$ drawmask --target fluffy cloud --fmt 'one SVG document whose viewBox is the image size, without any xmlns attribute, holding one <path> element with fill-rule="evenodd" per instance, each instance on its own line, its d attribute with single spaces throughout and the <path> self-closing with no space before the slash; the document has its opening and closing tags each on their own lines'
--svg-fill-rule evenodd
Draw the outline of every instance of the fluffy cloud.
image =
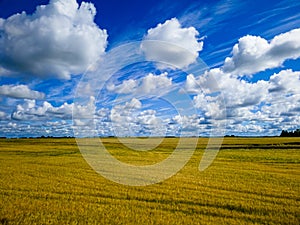
<svg viewBox="0 0 300 225">
<path fill-rule="evenodd" d="M 228 120 L 228 125 L 230 130 L 236 132 L 242 132 L 247 133 L 246 130 L 251 133 L 253 131 L 261 132 L 268 127 L 270 130 L 283 129 L 282 126 L 296 126 L 298 120 L 300 96 L 299 88 L 300 84 L 300 71 L 284 70 L 272 75 L 268 81 L 261 80 L 254 83 L 243 80 L 224 72 L 221 69 L 217 68 L 206 72 L 197 79 L 192 75 L 187 76 L 186 88 L 190 88 L 193 93 L 198 92 L 194 99 L 195 106 L 202 110 L 206 118 L 215 120 L 222 119 L 226 116 Z M 249 124 L 252 120 L 256 124 Z"/>
<path fill-rule="evenodd" d="M 168 78 L 167 75 L 167 73 L 164 73 L 160 75 L 156 76 L 151 73 L 149 75 L 142 79 L 142 83 L 139 90 L 137 91 L 148 94 L 151 93 L 155 93 L 158 91 L 164 91 L 164 89 L 167 89 L 171 87 L 172 85 L 172 78 Z"/>
<path fill-rule="evenodd" d="M 234 45 L 232 52 L 233 56 L 231 57 L 227 57 L 223 66 L 223 71 L 230 73 L 234 75 L 251 75 L 258 72 L 263 71 L 267 69 L 275 68 L 281 66 L 285 60 L 290 59 L 296 59 L 300 57 L 300 29 L 295 29 L 290 31 L 276 36 L 269 42 L 261 37 L 248 35 L 240 38 L 238 43 Z"/>
<path fill-rule="evenodd" d="M 138 99 L 134 98 L 129 102 L 127 102 L 123 105 L 117 105 L 112 108 L 110 117 L 112 121 L 118 124 L 120 123 L 129 122 L 132 120 L 131 117 L 133 114 L 133 112 L 141 108 L 142 104 Z"/>
<path fill-rule="evenodd" d="M 73 114 L 74 119 L 92 119 L 95 112 L 95 98 L 90 96 L 89 102 L 85 105 L 79 105 L 72 103 L 71 104 L 65 103 L 60 106 L 56 107 L 50 103 L 46 101 L 39 105 L 37 105 L 35 100 L 31 100 L 25 99 L 23 104 L 18 104 L 16 108 L 11 115 L 11 118 L 15 120 L 47 120 L 51 120 L 56 118 L 63 119 L 71 119 Z"/>
<path fill-rule="evenodd" d="M 264 96 L 266 96 L 268 89 L 265 81 L 259 81 L 256 83 L 249 83 L 244 80 L 238 79 L 230 74 L 224 72 L 218 68 L 205 72 L 199 79 L 198 82 L 198 86 L 202 88 L 207 93 L 212 93 L 216 92 L 221 91 L 225 101 L 225 105 L 228 107 L 243 107 L 256 104 L 260 102 Z"/>
<path fill-rule="evenodd" d="M 228 123 L 228 129 L 232 132 L 248 134 L 252 132 L 257 134 L 260 132 L 265 132 L 265 134 L 274 135 L 278 130 L 290 128 L 295 129 L 298 123 L 300 95 L 299 89 L 300 83 L 300 72 L 287 69 L 274 74 L 270 76 L 269 80 L 259 80 L 255 82 L 250 82 L 243 78 L 244 75 L 252 75 L 258 72 L 282 66 L 285 61 L 289 59 L 298 59 L 300 56 L 300 29 L 295 29 L 288 32 L 276 36 L 269 42 L 263 38 L 249 35 L 240 38 L 238 43 L 234 46 L 232 52 L 233 56 L 226 59 L 222 67 L 209 70 L 200 76 L 196 77 L 192 74 L 188 74 L 185 85 L 185 90 L 196 95 L 194 98 L 194 105 L 203 112 L 208 121 L 212 121 L 211 118 L 222 120 L 226 115 Z"/>
<path fill-rule="evenodd" d="M 162 24 L 159 24 L 154 28 L 149 29 L 146 36 L 144 38 L 141 47 L 144 52 L 146 56 L 147 60 L 169 64 L 168 66 L 164 65 L 159 65 L 162 67 L 183 68 L 195 62 L 199 54 L 203 47 L 203 42 L 199 41 L 197 37 L 199 34 L 197 30 L 193 27 L 183 28 L 180 23 L 176 18 L 166 21 Z"/>
<path fill-rule="evenodd" d="M 155 94 L 164 92 L 164 91 L 169 89 L 172 85 L 172 78 L 167 78 L 168 72 L 167 74 L 166 72 L 159 75 L 155 75 L 151 73 L 141 79 L 137 80 L 131 79 L 123 81 L 121 84 L 117 85 L 111 84 L 107 85 L 108 92 L 109 91 L 114 92 L 120 94 L 142 94 L 140 95 L 149 94 Z"/>
<path fill-rule="evenodd" d="M 201 127 L 201 123 L 205 122 L 204 121 L 204 118 L 198 115 L 194 114 L 189 116 L 183 115 L 177 115 L 172 118 L 172 123 L 175 124 L 179 124 L 181 127 L 182 132 L 194 132 L 194 135 L 196 135 L 196 133 Z"/>
<path fill-rule="evenodd" d="M 300 94 L 300 72 L 294 72 L 291 70 L 282 70 L 284 71 L 280 71 L 278 74 L 274 74 L 270 77 L 269 84 L 269 92 L 279 92 L 280 96 L 282 93 L 289 94 Z"/>
<path fill-rule="evenodd" d="M 140 136 L 147 135 L 164 136 L 166 131 L 165 125 L 161 119 L 156 116 L 156 110 L 143 110 L 141 101 L 135 98 L 134 97 L 131 101 L 124 104 L 117 105 L 113 107 L 110 113 L 111 125 L 114 135 L 119 136 Z"/>
<path fill-rule="evenodd" d="M 91 64 L 95 63 L 104 52 L 107 44 L 107 35 L 106 30 L 102 30 L 93 22 L 96 10 L 92 3 L 81 2 L 80 8 L 75 0 L 51 0 L 48 5 L 38 6 L 34 14 L 28 16 L 24 11 L 20 14 L 16 14 L 6 19 L 0 19 L 0 66 L 12 73 L 33 75 L 42 78 L 52 78 L 69 79 L 71 74 L 79 74 L 84 72 Z"/>
<path fill-rule="evenodd" d="M 27 85 L 4 85 L 0 86 L 0 95 L 2 95 L 8 97 L 24 99 L 43 99 L 45 96 L 45 94 L 40 92 L 29 89 Z"/>
</svg>

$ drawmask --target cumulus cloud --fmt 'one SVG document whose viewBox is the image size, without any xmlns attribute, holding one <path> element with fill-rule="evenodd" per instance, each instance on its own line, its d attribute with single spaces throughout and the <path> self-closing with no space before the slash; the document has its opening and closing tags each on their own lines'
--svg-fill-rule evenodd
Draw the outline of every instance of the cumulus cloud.
<svg viewBox="0 0 300 225">
<path fill-rule="evenodd" d="M 123 116 L 127 117 L 132 115 L 132 112 L 136 110 L 141 108 L 142 104 L 138 99 L 134 98 L 129 102 L 127 102 L 123 105 L 117 105 L 112 108 L 111 113 L 111 120 L 117 122 L 122 122 L 122 118 Z"/>
<path fill-rule="evenodd" d="M 26 85 L 3 85 L 1 86 L 0 87 L 0 95 L 2 95 L 7 97 L 23 99 L 43 99 L 45 96 L 45 94 L 40 92 L 29 89 L 30 88 Z"/>
<path fill-rule="evenodd" d="M 233 47 L 232 56 L 225 59 L 223 66 L 206 71 L 201 76 L 195 77 L 192 73 L 187 76 L 184 88 L 187 92 L 195 94 L 194 99 L 195 107 L 199 108 L 203 113 L 209 122 L 210 118 L 223 119 L 225 114 L 228 121 L 228 129 L 237 133 L 258 132 L 264 132 L 272 135 L 279 130 L 289 127 L 295 129 L 298 119 L 300 96 L 299 88 L 300 82 L 300 72 L 289 69 L 282 70 L 270 76 L 268 80 L 249 81 L 243 78 L 244 75 L 251 75 L 269 69 L 281 67 L 286 60 L 293 59 L 298 59 L 300 56 L 300 29 L 295 29 L 288 32 L 275 36 L 272 40 L 268 41 L 258 36 L 254 36 L 248 35 L 240 38 L 238 43 Z"/>
<path fill-rule="evenodd" d="M 205 90 L 206 93 L 212 93 L 216 92 L 221 91 L 225 101 L 225 105 L 228 107 L 244 107 L 249 105 L 253 105 L 259 103 L 262 99 L 267 94 L 268 90 L 266 81 L 259 81 L 256 83 L 251 83 L 244 80 L 238 79 L 230 74 L 224 72 L 218 68 L 205 72 L 198 80 L 198 86 Z"/>
<path fill-rule="evenodd" d="M 281 99 L 288 95 L 292 94 L 296 95 L 300 94 L 299 90 L 300 80 L 300 71 L 293 71 L 289 69 L 280 71 L 279 73 L 274 73 L 268 81 L 260 80 L 254 83 L 243 80 L 230 75 L 229 73 L 225 73 L 218 68 L 205 72 L 203 76 L 202 76 L 197 79 L 190 74 L 188 79 L 194 81 L 198 87 L 202 87 L 208 95 L 217 91 L 221 91 L 225 100 L 226 107 L 241 107 L 252 106 L 257 104 L 263 101 L 271 102 L 276 100 L 275 96 L 277 92 L 278 92 Z M 198 89 L 201 94 L 203 92 Z"/>
<path fill-rule="evenodd" d="M 150 74 L 142 79 L 142 82 L 138 92 L 147 93 L 145 94 L 154 93 L 157 91 L 164 91 L 164 89 L 167 89 L 171 87 L 172 85 L 172 78 L 168 78 L 167 75 L 167 73 L 162 73 L 161 75 L 155 76 L 154 74 L 150 73 Z"/>
<path fill-rule="evenodd" d="M 69 79 L 71 74 L 79 74 L 85 72 L 90 65 L 96 62 L 105 51 L 108 36 L 106 30 L 101 30 L 93 21 L 96 14 L 96 10 L 93 4 L 84 2 L 79 6 L 75 0 L 51 0 L 48 5 L 38 6 L 34 14 L 29 15 L 24 12 L 20 14 L 16 14 L 6 19 L 0 19 L 0 66 L 1 70 L 5 69 L 15 74 L 24 74 L 31 75 L 42 78 L 50 78 Z"/>
<path fill-rule="evenodd" d="M 190 88 L 190 90 L 197 94 L 194 98 L 194 102 L 195 106 L 204 112 L 204 116 L 210 121 L 210 118 L 217 119 L 224 119 L 225 114 L 231 131 L 245 133 L 255 131 L 260 132 L 268 127 L 271 129 L 280 129 L 287 124 L 291 126 L 295 126 L 299 112 L 300 92 L 299 93 L 300 79 L 300 71 L 293 71 L 289 69 L 281 71 L 272 75 L 268 81 L 260 80 L 254 83 L 243 80 L 224 72 L 221 69 L 217 68 L 206 72 L 197 79 L 192 75 L 187 76 L 186 88 Z M 256 124 L 249 124 L 252 120 Z M 202 87 L 197 89 L 193 87 Z"/>
<path fill-rule="evenodd" d="M 159 75 L 155 75 L 151 73 L 150 73 L 146 76 L 140 79 L 136 80 L 133 79 L 125 80 L 120 84 L 118 85 L 111 84 L 107 85 L 108 92 L 109 91 L 114 92 L 120 94 L 142 94 L 140 95 L 149 94 L 154 94 L 161 93 L 169 89 L 172 85 L 172 78 L 167 78 L 168 72 L 167 74 L 166 72 Z"/>
<path fill-rule="evenodd" d="M 46 101 L 38 105 L 35 100 L 25 99 L 23 104 L 18 104 L 16 108 L 11 115 L 11 118 L 15 120 L 47 120 L 47 119 L 51 120 L 55 118 L 64 119 L 71 119 L 73 114 L 74 119 L 92 119 L 95 112 L 95 97 L 91 96 L 88 103 L 84 105 L 80 105 L 72 103 L 65 103 L 57 107 Z"/>
<path fill-rule="evenodd" d="M 132 136 L 149 135 L 164 136 L 166 131 L 163 121 L 160 118 L 156 116 L 156 110 L 143 110 L 141 101 L 135 98 L 134 98 L 124 104 L 120 104 L 113 107 L 110 113 L 110 117 L 112 124 L 111 124 L 114 135 L 119 136 Z"/>
<path fill-rule="evenodd" d="M 190 132 L 193 131 L 197 131 L 202 128 L 203 130 L 201 123 L 203 123 L 205 119 L 199 115 L 194 114 L 189 116 L 185 115 L 177 115 L 172 118 L 172 123 L 176 124 L 180 124 L 181 126 L 182 131 L 186 132 L 186 131 Z M 196 134 L 195 132 L 194 135 Z"/>
<path fill-rule="evenodd" d="M 141 44 L 141 48 L 144 52 L 147 60 L 169 64 L 169 65 L 160 65 L 160 67 L 184 68 L 191 64 L 195 62 L 199 54 L 203 47 L 203 42 L 198 39 L 197 37 L 199 34 L 197 30 L 193 27 L 183 28 L 180 23 L 176 18 L 166 21 L 162 24 L 159 24 L 154 28 L 149 29 Z"/>
<path fill-rule="evenodd" d="M 235 75 L 251 75 L 258 72 L 263 71 L 267 69 L 275 68 L 281 66 L 285 60 L 290 59 L 296 59 L 300 57 L 300 29 L 295 29 L 290 31 L 276 36 L 269 42 L 263 38 L 258 36 L 254 36 L 248 35 L 240 38 L 238 43 L 234 45 L 232 52 L 232 57 L 227 57 L 222 68 L 224 72 L 232 73 L 230 74 Z"/>
<path fill-rule="evenodd" d="M 285 70 L 281 71 L 277 74 L 273 74 L 270 78 L 269 83 L 269 92 L 279 92 L 279 94 L 285 93 L 286 94 L 300 94 L 300 72 L 298 71 L 295 72 L 289 69 L 290 70 Z"/>
</svg>

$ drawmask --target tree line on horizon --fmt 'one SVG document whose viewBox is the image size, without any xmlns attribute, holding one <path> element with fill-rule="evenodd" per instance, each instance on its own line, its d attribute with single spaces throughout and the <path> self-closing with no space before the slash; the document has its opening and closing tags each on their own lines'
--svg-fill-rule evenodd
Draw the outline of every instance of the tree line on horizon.
<svg viewBox="0 0 300 225">
<path fill-rule="evenodd" d="M 293 131 L 282 130 L 281 135 L 280 133 L 280 137 L 300 137 L 300 129 L 297 129 Z"/>
</svg>

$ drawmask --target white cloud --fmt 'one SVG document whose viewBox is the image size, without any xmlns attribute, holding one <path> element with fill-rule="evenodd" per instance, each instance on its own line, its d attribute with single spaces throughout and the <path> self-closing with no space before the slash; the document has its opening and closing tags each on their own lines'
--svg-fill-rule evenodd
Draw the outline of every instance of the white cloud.
<svg viewBox="0 0 300 225">
<path fill-rule="evenodd" d="M 210 118 L 217 119 L 223 119 L 225 114 L 225 109 L 230 130 L 237 133 L 258 132 L 263 132 L 263 128 L 273 130 L 283 129 L 282 126 L 296 126 L 298 120 L 300 96 L 299 88 L 300 84 L 300 71 L 284 70 L 272 75 L 268 81 L 261 80 L 254 83 L 248 82 L 231 75 L 230 73 L 224 73 L 221 69 L 217 68 L 206 72 L 197 79 L 192 75 L 188 75 L 186 87 L 193 91 L 198 91 L 198 93 L 194 98 L 195 106 L 203 111 L 209 122 Z M 256 124 L 249 125 L 250 121 L 255 121 Z M 194 87 L 202 87 L 197 89 Z"/>
<path fill-rule="evenodd" d="M 129 102 L 124 103 L 126 104 L 121 105 L 117 105 L 112 108 L 110 114 L 110 118 L 112 122 L 113 129 L 116 136 L 133 136 L 137 135 L 138 126 L 135 121 L 137 117 L 138 110 L 142 107 L 142 104 L 138 99 L 134 98 Z"/>
<path fill-rule="evenodd" d="M 150 73 L 146 76 L 140 79 L 136 80 L 133 79 L 125 80 L 120 84 L 118 85 L 111 84 L 107 85 L 108 92 L 109 91 L 114 92 L 120 94 L 135 94 L 139 95 L 150 94 L 155 94 L 164 92 L 167 90 L 169 90 L 172 85 L 172 78 L 167 78 L 168 72 L 167 74 L 166 72 L 159 75 L 155 75 L 151 73 Z"/>
<path fill-rule="evenodd" d="M 0 136 L 13 137 L 38 137 L 43 135 L 46 136 L 54 136 L 58 137 L 63 136 L 73 136 L 72 128 L 71 124 L 63 120 L 59 120 L 61 121 L 53 121 L 49 122 L 41 123 L 41 121 L 0 121 L 1 127 Z"/>
<path fill-rule="evenodd" d="M 172 86 L 172 78 L 168 78 L 167 75 L 167 73 L 163 73 L 157 76 L 151 73 L 150 72 L 147 76 L 142 79 L 142 81 L 141 85 L 137 91 L 141 93 L 149 94 L 150 93 L 155 93 L 158 91 L 164 91 Z"/>
<path fill-rule="evenodd" d="M 225 73 L 221 70 L 217 68 L 209 71 L 206 71 L 203 75 L 196 79 L 192 74 L 188 75 L 185 87 L 188 92 L 197 93 L 193 100 L 194 100 L 194 105 L 202 111 L 204 112 L 205 117 L 213 120 L 217 120 L 224 119 L 227 117 L 236 117 L 237 115 L 236 109 L 245 107 L 252 106 L 261 102 L 268 92 L 268 86 L 264 86 L 264 80 L 257 83 L 248 83 L 235 77 L 230 76 L 230 74 Z"/>
<path fill-rule="evenodd" d="M 163 24 L 159 24 L 154 28 L 149 29 L 146 36 L 145 36 L 141 45 L 141 48 L 144 52 L 146 56 L 147 60 L 164 63 L 171 64 L 169 65 L 158 64 L 161 66 L 159 67 L 183 68 L 195 62 L 199 54 L 203 47 L 203 42 L 199 41 L 197 37 L 199 34 L 197 30 L 193 27 L 183 28 L 180 23 L 176 18 L 165 21 Z"/>
<path fill-rule="evenodd" d="M 5 112 L 1 111 L 0 112 L 0 118 L 1 120 L 6 118 L 7 116 L 7 114 Z"/>
<path fill-rule="evenodd" d="M 60 106 L 56 107 L 50 103 L 45 100 L 41 105 L 37 105 L 35 100 L 29 100 L 25 99 L 23 104 L 18 104 L 16 108 L 12 113 L 11 118 L 17 120 L 51 120 L 56 118 L 63 119 L 71 119 L 73 114 L 73 119 L 90 119 L 94 117 L 95 111 L 95 97 L 90 97 L 89 101 L 84 105 L 80 105 L 72 103 L 65 103 Z"/>
<path fill-rule="evenodd" d="M 244 107 L 249 105 L 253 105 L 259 103 L 262 99 L 267 94 L 268 90 L 267 82 L 263 81 L 259 81 L 256 83 L 249 83 L 244 80 L 238 79 L 230 74 L 229 73 L 225 73 L 221 70 L 217 68 L 218 69 L 213 69 L 204 73 L 204 75 L 200 77 L 198 85 L 204 89 L 207 93 L 211 93 L 221 91 L 225 101 L 225 105 L 228 107 Z"/>
<path fill-rule="evenodd" d="M 134 92 L 134 90 L 136 90 L 138 84 L 136 80 L 130 79 L 129 80 L 125 80 L 119 85 L 115 85 L 111 83 L 112 84 L 107 85 L 107 90 L 113 92 L 120 94 L 128 94 Z"/>
<path fill-rule="evenodd" d="M 284 71 L 280 71 L 278 74 L 274 74 L 270 77 L 269 84 L 269 92 L 279 92 L 280 95 L 285 94 L 300 94 L 300 72 L 294 72 L 291 70 L 282 70 Z"/>
<path fill-rule="evenodd" d="M 176 124 L 180 124 L 183 131 L 195 131 L 197 132 L 201 127 L 201 125 L 200 125 L 204 120 L 205 119 L 201 117 L 198 115 L 194 114 L 189 116 L 183 115 L 177 115 L 172 118 L 172 122 Z"/>
<path fill-rule="evenodd" d="M 241 78 L 245 75 L 252 75 L 258 72 L 282 66 L 285 61 L 289 59 L 298 59 L 300 56 L 300 29 L 295 29 L 286 33 L 275 36 L 270 42 L 260 37 L 252 36 L 248 35 L 239 39 L 239 41 L 233 48 L 232 57 L 226 59 L 222 67 L 209 70 L 200 76 L 196 77 L 192 74 L 188 74 L 185 85 L 185 90 L 191 93 L 198 94 L 194 98 L 194 105 L 201 110 L 208 121 L 214 121 L 209 118 L 218 119 L 224 119 L 225 110 L 228 122 L 228 127 L 232 132 L 241 133 L 256 133 L 265 132 L 265 134 L 274 135 L 279 130 L 288 127 L 296 128 L 300 109 L 299 105 L 300 101 L 300 72 L 289 69 L 283 70 L 270 76 L 269 80 L 259 80 L 254 82 Z"/>
<path fill-rule="evenodd" d="M 17 127 L 17 124 L 15 123 L 9 122 L 8 125 L 8 127 L 15 128 Z"/>
<path fill-rule="evenodd" d="M 133 97 L 130 102 L 126 102 L 125 104 L 120 104 L 113 107 L 110 113 L 111 125 L 112 130 L 115 136 L 132 136 L 149 135 L 164 136 L 166 131 L 165 125 L 161 118 L 157 117 L 155 110 L 143 110 L 141 101 Z"/>
<path fill-rule="evenodd" d="M 235 75 L 251 75 L 264 70 L 278 67 L 282 65 L 286 59 L 296 59 L 300 57 L 300 29 L 295 29 L 290 31 L 276 36 L 269 42 L 263 38 L 256 36 L 247 35 L 239 39 L 239 41 L 233 48 L 232 52 L 233 56 L 231 57 L 227 57 L 222 68 L 224 72 L 232 73 L 230 74 Z"/>
<path fill-rule="evenodd" d="M 187 75 L 185 84 L 184 88 L 187 92 L 192 93 L 199 93 L 201 88 L 198 83 L 198 82 L 194 76 L 193 74 L 188 74 L 190 75 Z"/>
<path fill-rule="evenodd" d="M 20 14 L 16 14 L 6 19 L 0 19 L 0 66 L 12 73 L 32 75 L 42 78 L 52 78 L 69 79 L 71 74 L 79 74 L 85 72 L 88 67 L 97 61 L 104 52 L 107 44 L 107 35 L 106 30 L 102 30 L 93 22 L 96 10 L 93 4 L 82 2 L 80 8 L 75 0 L 51 0 L 48 5 L 38 6 L 34 14 L 28 16 L 24 11 Z"/>
<path fill-rule="evenodd" d="M 127 102 L 123 105 L 120 104 L 113 107 L 111 111 L 111 120 L 117 122 L 122 122 L 122 118 L 120 118 L 124 116 L 126 117 L 131 116 L 133 111 L 134 111 L 141 108 L 142 106 L 142 104 L 138 99 L 134 98 L 129 102 Z"/>
<path fill-rule="evenodd" d="M 30 88 L 26 85 L 3 85 L 1 86 L 0 87 L 0 95 L 2 95 L 8 97 L 24 99 L 43 99 L 45 96 L 45 94 L 40 92 L 29 89 Z"/>
<path fill-rule="evenodd" d="M 125 104 L 123 109 L 129 110 L 136 109 L 140 109 L 142 106 L 142 104 L 138 99 L 134 98 L 129 102 L 125 102 L 127 103 Z"/>
</svg>

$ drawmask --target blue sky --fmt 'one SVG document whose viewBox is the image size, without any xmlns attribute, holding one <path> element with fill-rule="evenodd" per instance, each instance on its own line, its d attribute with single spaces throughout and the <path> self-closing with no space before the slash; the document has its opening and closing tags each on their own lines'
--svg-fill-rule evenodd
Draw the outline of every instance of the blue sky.
<svg viewBox="0 0 300 225">
<path fill-rule="evenodd" d="M 299 1 L 137 1 L 112 1 L 40 0 L 32 1 L 0 0 L 0 136 L 13 137 L 34 136 L 83 136 L 98 135 L 102 136 L 115 135 L 119 136 L 212 135 L 232 134 L 237 135 L 278 135 L 282 129 L 292 130 L 298 128 L 300 123 L 300 5 Z"/>
</svg>

